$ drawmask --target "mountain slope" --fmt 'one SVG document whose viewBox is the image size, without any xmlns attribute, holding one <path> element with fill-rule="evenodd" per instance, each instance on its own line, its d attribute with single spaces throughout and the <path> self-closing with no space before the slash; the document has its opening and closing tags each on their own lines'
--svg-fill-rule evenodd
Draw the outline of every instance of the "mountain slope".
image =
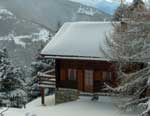
<svg viewBox="0 0 150 116">
<path fill-rule="evenodd" d="M 101 1 L 96 4 L 96 8 L 107 13 L 111 15 L 113 15 L 116 9 L 119 7 L 120 3 L 118 2 L 112 1 L 114 2 L 110 1 L 112 2 L 109 2 L 105 0 L 104 0 L 102 1 Z"/>
<path fill-rule="evenodd" d="M 12 59 L 14 64 L 18 65 L 23 67 L 27 65 L 30 65 L 31 61 L 37 52 L 37 47 L 49 39 L 49 33 L 46 29 L 42 28 L 36 24 L 31 23 L 24 20 L 21 20 L 16 17 L 13 13 L 6 9 L 2 8 L 0 8 L 0 44 L 0 48 L 6 47 L 8 50 L 9 54 Z"/>
<path fill-rule="evenodd" d="M 0 3 L 0 5 L 8 9 L 12 12 L 18 17 L 24 19 L 31 20 L 47 26 L 56 30 L 58 22 L 62 24 L 63 23 L 67 21 L 86 21 L 84 20 L 100 21 L 105 19 L 108 20 L 110 19 L 110 16 L 102 12 L 96 10 L 96 9 L 85 6 L 78 3 L 74 3 L 67 0 L 28 0 L 1 0 Z M 93 14 L 92 16 L 90 15 L 85 14 L 81 13 L 78 12 L 80 7 L 84 8 L 85 10 L 92 9 L 94 13 Z"/>
<path fill-rule="evenodd" d="M 116 8 L 120 5 L 120 1 L 118 0 L 69 0 L 75 2 L 76 2 L 89 6 L 91 6 L 98 9 L 99 10 L 111 15 L 113 14 Z"/>
</svg>

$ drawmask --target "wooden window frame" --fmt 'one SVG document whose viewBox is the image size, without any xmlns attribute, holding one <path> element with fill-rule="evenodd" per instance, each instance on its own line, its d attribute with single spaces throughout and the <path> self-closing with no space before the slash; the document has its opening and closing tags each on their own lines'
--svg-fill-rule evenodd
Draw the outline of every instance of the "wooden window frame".
<svg viewBox="0 0 150 116">
<path fill-rule="evenodd" d="M 94 70 L 86 70 L 84 71 L 85 79 L 85 85 L 93 86 L 94 82 L 93 84 L 94 74 Z"/>
<path fill-rule="evenodd" d="M 112 72 L 108 72 L 106 71 L 104 72 L 103 73 L 103 80 L 106 81 L 112 81 Z"/>
</svg>

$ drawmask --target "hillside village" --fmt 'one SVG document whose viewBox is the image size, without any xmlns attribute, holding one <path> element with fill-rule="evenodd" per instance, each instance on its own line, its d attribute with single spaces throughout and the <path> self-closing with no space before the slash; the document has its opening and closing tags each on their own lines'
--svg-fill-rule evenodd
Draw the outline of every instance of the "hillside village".
<svg viewBox="0 0 150 116">
<path fill-rule="evenodd" d="M 134 0 L 130 5 L 121 0 L 120 5 L 115 11 L 110 21 L 106 21 L 106 17 L 100 21 L 96 21 L 91 18 L 91 20 L 83 20 L 67 21 L 62 23 L 58 22 L 56 31 L 52 33 L 53 28 L 50 28 L 40 23 L 32 21 L 34 28 L 39 26 L 46 30 L 39 37 L 46 39 L 44 40 L 32 41 L 37 46 L 34 58 L 29 66 L 25 65 L 24 66 L 18 65 L 14 62 L 7 47 L 0 48 L 0 116 L 39 116 L 43 115 L 46 116 L 51 115 L 56 116 L 60 115 L 69 116 L 69 114 L 82 116 L 83 115 L 92 116 L 90 115 L 101 116 L 150 116 L 150 72 L 149 68 L 150 40 L 150 28 L 149 24 L 150 16 L 150 8 L 144 0 Z M 78 10 L 78 14 L 83 13 L 81 17 L 87 15 L 90 17 L 94 16 L 97 11 L 95 9 L 88 11 L 91 7 L 87 10 L 80 6 Z M 17 37 L 14 31 L 12 36 L 9 35 L 10 40 Z M 15 16 L 10 12 L 9 14 L 11 18 Z M 34 36 L 26 36 L 35 40 Z M 5 9 L 4 12 L 9 13 Z M 17 17 L 13 18 L 18 20 Z"/>
</svg>

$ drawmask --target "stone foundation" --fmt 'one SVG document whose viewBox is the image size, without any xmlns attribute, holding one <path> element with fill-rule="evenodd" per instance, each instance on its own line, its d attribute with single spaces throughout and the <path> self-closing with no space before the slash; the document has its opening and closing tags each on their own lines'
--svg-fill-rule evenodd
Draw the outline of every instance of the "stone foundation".
<svg viewBox="0 0 150 116">
<path fill-rule="evenodd" d="M 60 89 L 56 90 L 55 95 L 55 104 L 59 104 L 63 103 L 77 100 L 79 96 L 79 91 L 74 89 L 70 89 L 58 88 Z"/>
</svg>

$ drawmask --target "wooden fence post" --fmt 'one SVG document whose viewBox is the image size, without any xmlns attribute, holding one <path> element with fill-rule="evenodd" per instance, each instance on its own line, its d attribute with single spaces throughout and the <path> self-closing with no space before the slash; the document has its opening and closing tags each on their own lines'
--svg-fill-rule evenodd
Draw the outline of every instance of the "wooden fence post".
<svg viewBox="0 0 150 116">
<path fill-rule="evenodd" d="M 45 105 L 45 95 L 44 88 L 42 87 L 40 88 L 41 94 L 41 104 L 44 105 Z"/>
</svg>

